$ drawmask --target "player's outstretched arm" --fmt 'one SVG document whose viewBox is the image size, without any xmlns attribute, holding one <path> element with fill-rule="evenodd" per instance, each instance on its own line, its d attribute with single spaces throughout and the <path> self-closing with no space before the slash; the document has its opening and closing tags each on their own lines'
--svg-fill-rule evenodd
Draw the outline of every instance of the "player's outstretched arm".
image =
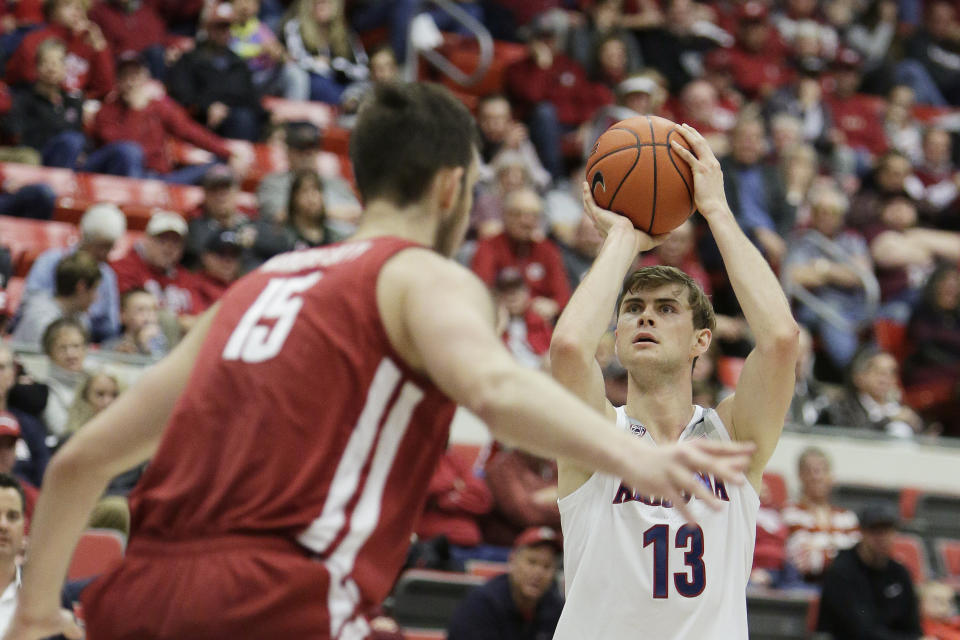
<svg viewBox="0 0 960 640">
<path fill-rule="evenodd" d="M 164 427 L 176 401 L 184 388 L 199 350 L 218 306 L 214 306 L 200 319 L 195 327 L 167 358 L 145 371 L 138 382 L 70 439 L 52 460 L 46 471 L 43 488 L 31 526 L 30 543 L 17 610 L 4 640 L 31 640 L 55 635 L 72 616 L 63 616 L 60 611 L 60 594 L 74 548 L 89 519 L 90 513 L 111 479 L 120 473 L 149 459 L 159 445 Z"/>
<path fill-rule="evenodd" d="M 589 216 L 604 239 L 601 249 L 587 274 L 574 292 L 559 318 L 551 339 L 550 352 L 551 373 L 558 382 L 590 406 L 611 419 L 615 418 L 614 408 L 607 399 L 602 372 L 595 356 L 603 336 L 608 327 L 622 282 L 638 253 L 652 248 L 661 242 L 663 238 L 653 238 L 635 228 L 628 219 L 597 206 L 585 181 L 581 187 L 585 214 Z M 569 494 L 589 478 L 592 471 L 578 467 L 561 458 L 559 465 L 561 496 Z"/>
<path fill-rule="evenodd" d="M 763 469 L 776 446 L 793 393 L 795 382 L 795 366 L 799 350 L 799 328 L 792 315 L 789 304 L 778 280 L 763 257 L 739 227 L 726 201 L 720 165 L 704 138 L 691 127 L 683 124 L 679 129 L 693 151 L 689 152 L 676 142 L 672 143 L 674 151 L 690 164 L 694 174 L 695 204 L 708 223 L 723 258 L 730 281 L 757 343 L 744 364 L 734 395 L 722 402 L 716 409 L 736 440 L 754 442 L 757 448 L 748 473 L 751 483 L 759 489 Z"/>
<path fill-rule="evenodd" d="M 578 399 L 545 374 L 518 365 L 494 332 L 494 309 L 489 293 L 476 276 L 458 265 L 426 250 L 407 250 L 388 261 L 378 280 L 378 304 L 391 344 L 410 366 L 426 373 L 450 398 L 474 412 L 488 425 L 496 438 L 545 457 L 566 459 L 587 469 L 594 469 L 617 475 L 638 491 L 669 498 L 686 511 L 680 492 L 692 493 L 716 507 L 714 495 L 693 477 L 694 469 L 703 469 L 737 483 L 739 471 L 745 469 L 754 447 L 732 444 L 720 447 L 702 440 L 692 446 L 676 445 L 654 448 L 614 426 L 613 422 Z"/>
</svg>

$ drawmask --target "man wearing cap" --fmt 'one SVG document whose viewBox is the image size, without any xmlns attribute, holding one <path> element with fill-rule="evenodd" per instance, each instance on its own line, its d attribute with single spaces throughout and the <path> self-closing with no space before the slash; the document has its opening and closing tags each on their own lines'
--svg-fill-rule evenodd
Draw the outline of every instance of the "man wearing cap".
<svg viewBox="0 0 960 640">
<path fill-rule="evenodd" d="M 321 148 L 321 132 L 316 125 L 306 121 L 287 123 L 284 136 L 288 170 L 270 173 L 262 179 L 257 190 L 258 205 L 261 218 L 282 223 L 286 219 L 289 196 L 294 176 L 297 172 L 307 170 L 317 170 L 319 152 Z M 348 182 L 339 177 L 322 175 L 324 205 L 330 217 L 340 220 L 353 220 L 359 215 L 361 208 L 360 204 Z"/>
<path fill-rule="evenodd" d="M 717 52 L 716 64 L 726 67 L 730 73 L 735 85 L 751 99 L 766 97 L 789 81 L 789 68 L 786 62 L 786 47 L 769 22 L 769 11 L 766 5 L 759 0 L 749 0 L 740 6 L 738 13 L 738 31 L 735 46 L 728 52 Z"/>
<path fill-rule="evenodd" d="M 230 3 L 217 4 L 207 15 L 206 38 L 198 43 L 195 49 L 184 54 L 169 71 L 167 85 L 170 95 L 189 110 L 193 117 L 226 138 L 255 141 L 260 138 L 260 129 L 265 113 L 260 105 L 261 95 L 254 85 L 252 75 L 246 63 L 229 48 L 234 12 Z"/>
<path fill-rule="evenodd" d="M 884 153 L 889 147 L 884 127 L 883 117 L 874 104 L 875 97 L 858 93 L 862 78 L 860 69 L 862 61 L 861 56 L 852 49 L 841 49 L 833 63 L 833 91 L 826 94 L 825 101 L 830 110 L 837 131 L 833 136 L 833 142 L 849 148 L 860 157 L 857 167 L 864 169 L 871 167 L 870 156 L 878 156 Z"/>
<path fill-rule="evenodd" d="M 108 203 L 97 203 L 86 209 L 79 223 L 81 238 L 77 245 L 68 249 L 52 248 L 40 254 L 33 264 L 26 278 L 24 300 L 41 293 L 53 296 L 55 292 L 55 273 L 59 262 L 66 256 L 79 250 L 89 253 L 99 263 L 100 277 L 96 298 L 87 311 L 90 324 L 92 341 L 97 342 L 118 335 L 120 331 L 119 291 L 116 274 L 108 263 L 108 256 L 117 242 L 126 232 L 126 219 L 120 208 Z"/>
<path fill-rule="evenodd" d="M 225 140 L 192 119 L 181 106 L 165 97 L 150 80 L 148 69 L 140 56 L 128 51 L 121 56 L 117 72 L 117 91 L 110 94 L 94 119 L 92 135 L 101 143 L 125 142 L 136 147 L 138 154 L 137 172 L 132 177 L 155 177 L 169 182 L 191 184 L 199 183 L 210 164 L 190 165 L 177 169 L 170 151 L 170 139 L 181 140 L 205 150 L 223 159 L 238 162 Z"/>
<path fill-rule="evenodd" d="M 194 274 L 194 298 L 198 312 L 202 312 L 214 304 L 240 275 L 242 258 L 244 250 L 237 233 L 233 231 L 221 231 L 208 239 L 200 256 L 200 270 Z"/>
<path fill-rule="evenodd" d="M 199 207 L 199 215 L 192 216 L 189 223 L 185 253 L 183 261 L 187 267 L 196 268 L 199 264 L 200 257 L 211 238 L 225 231 L 230 231 L 236 234 L 238 243 L 246 249 L 250 248 L 256 240 L 257 230 L 248 217 L 237 208 L 237 198 L 239 191 L 239 179 L 235 172 L 226 165 L 214 165 L 208 169 L 203 179 L 204 198 Z"/>
<path fill-rule="evenodd" d="M 518 536 L 510 556 L 508 573 L 495 577 L 484 585 L 473 590 L 460 605 L 452 617 L 447 636 L 449 640 L 487 640 L 492 637 L 501 640 L 548 640 L 552 638 L 563 606 L 563 599 L 554 580 L 562 547 L 558 534 L 549 527 L 529 528 Z"/>
<path fill-rule="evenodd" d="M 153 214 L 147 226 L 144 238 L 123 257 L 111 263 L 117 274 L 120 294 L 132 289 L 141 288 L 151 292 L 157 297 L 161 307 L 178 316 L 183 328 L 187 328 L 196 312 L 192 292 L 192 275 L 179 264 L 183 254 L 187 232 L 187 224 L 181 216 L 172 212 L 159 210 Z"/>
<path fill-rule="evenodd" d="M 886 503 L 875 503 L 867 506 L 860 515 L 862 539 L 854 548 L 840 551 L 825 575 L 820 602 L 817 630 L 831 633 L 836 638 L 868 638 L 882 640 L 914 640 L 922 636 L 917 599 L 908 569 L 890 556 L 899 518 L 896 508 Z"/>
</svg>

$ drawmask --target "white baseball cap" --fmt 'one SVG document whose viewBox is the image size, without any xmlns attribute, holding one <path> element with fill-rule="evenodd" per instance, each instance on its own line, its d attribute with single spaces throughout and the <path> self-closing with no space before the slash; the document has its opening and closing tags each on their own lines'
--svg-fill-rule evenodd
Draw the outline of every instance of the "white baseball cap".
<svg viewBox="0 0 960 640">
<path fill-rule="evenodd" d="M 87 208 L 80 221 L 79 227 L 83 236 L 87 238 L 93 238 L 116 241 L 120 239 L 126 232 L 126 218 L 124 214 L 114 203 L 98 203 Z"/>
<path fill-rule="evenodd" d="M 188 229 L 187 224 L 183 217 L 176 213 L 162 210 L 157 210 L 151 217 L 146 228 L 146 234 L 153 236 L 159 235 L 171 231 L 183 236 L 187 235 Z"/>
</svg>

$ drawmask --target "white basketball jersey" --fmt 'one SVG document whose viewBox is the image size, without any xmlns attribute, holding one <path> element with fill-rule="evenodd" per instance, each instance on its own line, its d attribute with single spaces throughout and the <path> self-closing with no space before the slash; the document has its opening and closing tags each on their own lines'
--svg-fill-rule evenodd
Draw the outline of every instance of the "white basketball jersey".
<svg viewBox="0 0 960 640">
<path fill-rule="evenodd" d="M 689 526 L 678 511 L 658 498 L 636 494 L 624 487 L 619 478 L 595 472 L 580 488 L 558 501 L 563 531 L 566 602 L 553 640 L 643 640 L 746 640 L 748 635 L 745 591 L 752 565 L 759 497 L 751 485 L 725 485 L 708 476 L 700 476 L 724 502 L 720 511 L 712 511 L 694 497 L 690 506 L 699 524 Z M 716 411 L 697 406 L 692 419 L 680 437 L 681 441 L 703 437 L 726 441 L 731 440 Z M 643 426 L 627 417 L 623 407 L 617 409 L 617 425 L 656 445 Z"/>
</svg>

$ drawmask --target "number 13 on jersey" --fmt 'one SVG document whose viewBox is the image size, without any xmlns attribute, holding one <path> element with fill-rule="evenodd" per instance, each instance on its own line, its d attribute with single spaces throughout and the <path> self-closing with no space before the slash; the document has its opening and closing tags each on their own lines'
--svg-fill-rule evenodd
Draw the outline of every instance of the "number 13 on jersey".
<svg viewBox="0 0 960 640">
<path fill-rule="evenodd" d="M 250 363 L 258 363 L 275 357 L 281 350 L 303 305 L 302 294 L 318 282 L 322 276 L 318 271 L 301 277 L 271 279 L 253 304 L 249 308 L 233 332 L 225 347 L 222 355 L 225 360 L 240 360 Z M 272 327 L 263 322 L 267 320 L 275 320 Z"/>
<path fill-rule="evenodd" d="M 690 570 L 690 574 L 686 570 L 673 573 L 675 590 L 683 597 L 691 598 L 700 595 L 705 588 L 706 572 L 703 560 L 704 546 L 703 530 L 697 525 L 684 525 L 677 530 L 674 541 L 675 548 L 684 549 L 684 563 Z M 668 581 L 669 565 L 670 527 L 666 524 L 659 524 L 651 527 L 644 532 L 644 547 L 653 546 L 653 597 L 657 599 L 667 598 L 669 587 Z"/>
</svg>

